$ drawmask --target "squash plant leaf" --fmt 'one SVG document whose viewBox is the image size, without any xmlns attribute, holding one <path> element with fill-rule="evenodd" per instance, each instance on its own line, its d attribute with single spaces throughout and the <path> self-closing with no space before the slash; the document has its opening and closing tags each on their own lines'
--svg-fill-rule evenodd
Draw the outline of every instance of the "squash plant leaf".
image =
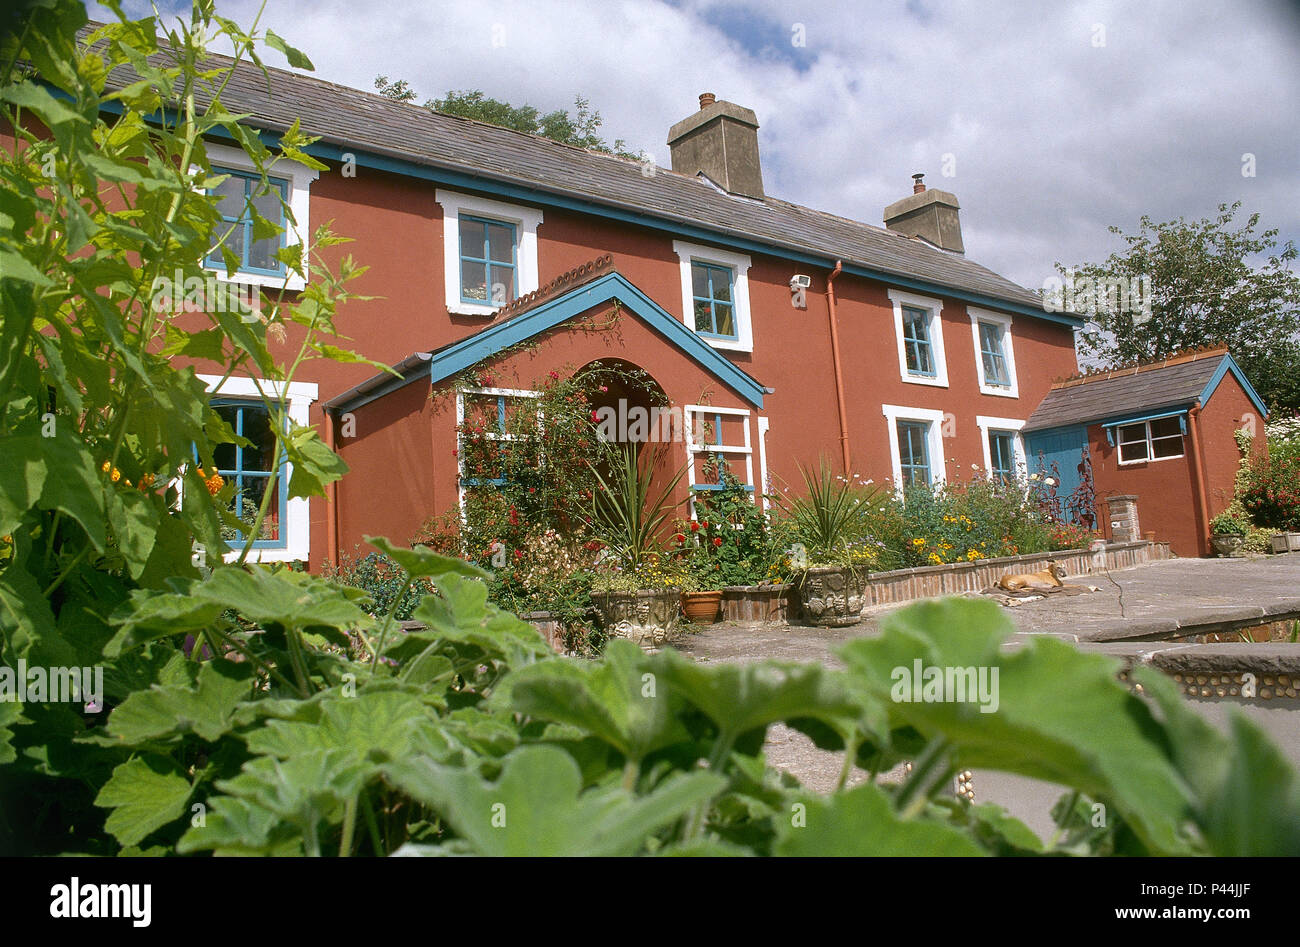
<svg viewBox="0 0 1300 947">
<path fill-rule="evenodd" d="M 856 721 L 861 712 L 841 680 L 818 665 L 770 661 L 710 666 L 700 665 L 668 648 L 654 658 L 649 666 L 661 676 L 660 685 L 679 694 L 709 717 L 719 728 L 733 738 L 779 721 L 811 717 L 839 723 Z"/>
<path fill-rule="evenodd" d="M 995 603 L 953 599 L 912 605 L 884 619 L 881 638 L 850 641 L 838 651 L 848 665 L 887 705 L 893 715 L 930 737 L 940 733 L 954 745 L 955 759 L 963 766 L 1003 770 L 1069 786 L 1114 805 L 1152 853 L 1190 854 L 1189 840 L 1181 829 L 1190 815 L 1190 795 L 1167 755 L 1164 737 L 1148 706 L 1116 680 L 1116 660 L 1084 653 L 1056 639 L 1038 638 L 1012 654 L 1000 653 L 999 642 L 1013 627 Z M 953 693 L 926 701 L 921 681 L 914 681 L 919 664 L 923 679 L 953 681 Z M 955 686 L 959 680 L 971 686 L 961 700 Z M 982 671 L 988 694 L 981 695 L 976 684 Z"/>
<path fill-rule="evenodd" d="M 714 796 L 726 783 L 716 774 L 697 772 L 672 776 L 648 795 L 637 797 L 618 787 L 599 787 L 580 793 L 583 781 L 577 764 L 565 751 L 553 746 L 526 746 L 511 753 L 503 762 L 500 778 L 494 783 L 485 781 L 476 771 L 445 767 L 428 760 L 401 760 L 384 767 L 390 779 L 417 799 L 438 809 L 478 855 L 589 856 L 633 855 L 641 851 L 648 836 Z"/>
<path fill-rule="evenodd" d="M 249 666 L 217 658 L 202 665 L 195 686 L 174 685 L 153 687 L 133 694 L 109 714 L 107 733 L 126 747 L 171 740 L 190 732 L 209 742 L 215 741 L 232 728 L 234 712 L 238 704 L 249 697 L 253 673 Z"/>
<path fill-rule="evenodd" d="M 152 832 L 182 817 L 193 789 L 180 766 L 172 759 L 150 755 L 135 758 L 115 768 L 110 779 L 104 784 L 95 801 L 96 806 L 113 809 L 105 821 L 105 828 L 124 846 L 136 845 Z"/>
<path fill-rule="evenodd" d="M 904 820 L 893 810 L 889 797 L 877 786 L 866 784 L 828 798 L 801 796 L 791 803 L 791 810 L 776 820 L 778 837 L 774 854 L 790 857 L 935 856 L 977 856 L 986 854 L 977 844 L 960 831 L 934 821 Z"/>
<path fill-rule="evenodd" d="M 384 537 L 365 536 L 365 541 L 374 546 L 392 559 L 413 578 L 436 577 L 451 573 L 471 578 L 488 579 L 488 573 L 464 560 L 439 554 L 424 546 L 409 548 L 397 546 Z"/>
<path fill-rule="evenodd" d="M 640 761 L 657 749 L 691 739 L 669 698 L 669 687 L 660 687 L 643 650 L 630 640 L 614 639 L 607 644 L 600 662 L 545 661 L 516 671 L 501 685 L 493 702 L 535 718 L 572 725 L 603 740 L 628 759 Z"/>
</svg>

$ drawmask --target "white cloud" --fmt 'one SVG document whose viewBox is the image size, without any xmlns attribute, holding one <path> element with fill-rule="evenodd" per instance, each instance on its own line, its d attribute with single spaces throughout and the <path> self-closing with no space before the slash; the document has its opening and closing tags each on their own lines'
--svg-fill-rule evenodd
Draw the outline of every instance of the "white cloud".
<svg viewBox="0 0 1300 947">
<path fill-rule="evenodd" d="M 1134 230 L 1142 213 L 1159 220 L 1210 215 L 1218 203 L 1242 199 L 1246 210 L 1263 212 L 1262 224 L 1300 241 L 1300 147 L 1294 114 L 1300 75 L 1294 51 L 1300 28 L 1284 6 L 1253 2 L 1222 6 L 1192 2 L 1044 4 L 1031 0 L 996 4 L 909 2 L 905 7 L 799 4 L 776 0 L 721 4 L 692 0 L 677 3 L 587 0 L 453 3 L 398 0 L 367 6 L 341 0 L 270 0 L 263 22 L 310 55 L 320 77 L 369 90 L 376 73 L 408 80 L 424 98 L 471 87 L 516 104 L 565 109 L 580 92 L 602 113 L 605 133 L 668 164 L 666 129 L 693 111 L 702 90 L 750 107 L 758 113 L 765 185 L 775 196 L 876 224 L 885 205 L 910 192 L 910 173 L 927 171 L 927 183 L 958 194 L 968 256 L 1032 288 L 1052 273 L 1052 262 L 1099 261 L 1119 245 L 1106 226 Z M 217 0 L 220 13 L 248 25 L 260 4 L 252 0 Z M 1257 177 L 1241 177 L 1244 153 L 1255 154 Z M 795 22 L 805 28 L 807 47 L 790 45 Z M 940 174 L 947 153 L 955 158 L 955 177 Z M 126 3 L 129 14 L 142 15 L 141 3 Z"/>
</svg>

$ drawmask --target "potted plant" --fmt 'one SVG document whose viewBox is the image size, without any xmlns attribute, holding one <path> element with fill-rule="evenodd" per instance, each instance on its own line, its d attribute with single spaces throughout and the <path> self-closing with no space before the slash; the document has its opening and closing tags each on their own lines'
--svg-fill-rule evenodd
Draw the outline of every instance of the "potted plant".
<svg viewBox="0 0 1300 947">
<path fill-rule="evenodd" d="M 659 644 L 667 638 L 677 623 L 683 575 L 663 553 L 662 528 L 676 504 L 670 500 L 687 469 L 682 467 L 654 496 L 651 492 L 655 454 L 643 463 L 632 447 L 611 451 L 608 478 L 589 463 L 598 485 L 591 502 L 590 527 L 595 538 L 605 546 L 604 567 L 593 578 L 591 599 L 603 630 L 609 636 L 626 637 L 640 644 Z"/>
<path fill-rule="evenodd" d="M 784 496 L 778 498 L 779 506 L 792 523 L 796 537 L 792 565 L 795 571 L 792 580 L 798 589 L 802 614 L 807 621 L 819 626 L 846 626 L 859 623 L 866 600 L 866 579 L 873 560 L 873 546 L 865 539 L 865 511 L 878 504 L 883 493 L 879 488 L 855 487 L 847 477 L 837 476 L 823 457 L 816 475 L 800 467 L 807 494 L 792 499 Z"/>
<path fill-rule="evenodd" d="M 716 552 L 724 541 L 718 533 L 718 524 L 695 519 L 688 521 L 679 521 L 678 530 L 673 537 L 676 547 L 676 558 L 682 567 L 684 578 L 681 593 L 681 607 L 686 619 L 698 624 L 711 624 L 717 620 L 721 607 L 724 581 Z"/>
<path fill-rule="evenodd" d="M 1250 526 L 1247 516 L 1243 512 L 1230 507 L 1211 519 L 1210 523 L 1211 543 L 1220 556 L 1241 557 L 1241 549 Z"/>
</svg>

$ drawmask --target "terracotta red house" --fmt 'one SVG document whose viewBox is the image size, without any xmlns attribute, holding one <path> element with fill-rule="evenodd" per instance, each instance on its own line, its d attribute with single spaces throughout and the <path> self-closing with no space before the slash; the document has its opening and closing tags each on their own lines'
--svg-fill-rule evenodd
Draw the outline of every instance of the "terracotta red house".
<svg viewBox="0 0 1300 947">
<path fill-rule="evenodd" d="M 1078 316 L 1045 311 L 1041 297 L 965 257 L 956 197 L 915 180 L 913 192 L 884 210 L 884 227 L 863 223 L 782 201 L 764 191 L 755 113 L 711 96 L 669 132 L 672 169 L 595 153 L 275 69 L 269 92 L 259 70 L 240 67 L 223 97 L 269 144 L 296 119 L 319 141 L 307 150 L 329 165 L 322 173 L 281 161 L 274 173 L 297 218 L 289 242 L 326 221 L 353 241 L 341 249 L 371 268 L 353 287 L 378 299 L 345 306 L 336 323 L 362 354 L 397 367 L 401 380 L 355 365 L 312 363 L 285 393 L 293 416 L 319 424 L 352 469 L 324 501 L 280 500 L 276 528 L 257 550 L 262 559 L 306 560 L 313 567 L 353 552 L 367 533 L 408 540 L 427 517 L 455 508 L 460 492 L 454 412 L 436 410 L 435 400 L 467 366 L 490 364 L 500 387 L 478 395 L 527 402 L 527 385 L 550 370 L 612 360 L 639 368 L 685 419 L 707 407 L 733 468 L 758 489 L 777 481 L 798 482 L 797 467 L 827 455 L 846 472 L 885 481 L 967 479 L 978 471 L 1012 471 L 1026 462 L 1020 431 L 1053 383 L 1077 372 L 1073 335 Z M 251 400 L 252 381 L 232 377 L 217 393 L 230 420 L 255 439 L 267 420 Z M 213 142 L 209 160 L 232 175 L 226 186 L 230 220 L 238 224 L 248 179 L 238 150 Z M 249 233 L 239 283 L 279 285 L 274 249 Z M 229 449 L 218 464 L 256 495 L 265 478 L 258 451 Z M 618 331 L 591 331 L 618 304 Z M 526 354 L 500 355 L 521 342 L 531 343 Z M 220 369 L 196 366 L 215 385 Z M 682 442 L 681 459 L 703 455 Z"/>
<path fill-rule="evenodd" d="M 1061 479 L 1056 494 L 1065 498 L 1077 489 L 1089 466 L 1097 501 L 1119 495 L 1136 497 L 1141 532 L 1151 532 L 1181 557 L 1209 554 L 1209 520 L 1229 506 L 1241 455 L 1234 435 L 1237 430 L 1259 431 L 1251 446 L 1256 457 L 1266 455 L 1267 445 L 1262 433 L 1267 409 L 1225 346 L 1219 346 L 1149 363 L 1076 377 L 1054 384 L 1023 428 L 1031 471 Z M 1100 526 L 1109 539 L 1114 531 L 1104 502 L 1100 502 Z"/>
</svg>

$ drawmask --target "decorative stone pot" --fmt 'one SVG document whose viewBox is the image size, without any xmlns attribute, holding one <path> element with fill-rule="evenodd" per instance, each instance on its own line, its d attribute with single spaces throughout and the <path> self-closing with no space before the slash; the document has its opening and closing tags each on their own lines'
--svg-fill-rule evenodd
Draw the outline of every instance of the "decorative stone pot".
<svg viewBox="0 0 1300 947">
<path fill-rule="evenodd" d="M 702 624 L 711 624 L 717 621 L 720 609 L 723 594 L 722 590 L 712 590 L 708 591 L 681 592 L 681 607 L 686 618 L 693 623 Z"/>
<path fill-rule="evenodd" d="M 1219 534 L 1211 536 L 1211 544 L 1219 555 L 1223 557 L 1239 557 L 1241 548 L 1244 542 L 1244 536 L 1236 534 Z"/>
<path fill-rule="evenodd" d="M 594 592 L 590 595 L 603 631 L 612 637 L 623 637 L 643 646 L 657 646 L 663 643 L 677 627 L 681 598 L 677 589 L 652 589 L 633 592 Z"/>
<path fill-rule="evenodd" d="M 795 583 L 799 591 L 801 610 L 804 619 L 815 625 L 825 627 L 839 627 L 857 624 L 861 621 L 861 612 L 866 603 L 866 574 L 850 568 L 836 566 L 810 567 L 798 577 Z"/>
<path fill-rule="evenodd" d="M 1274 553 L 1283 553 L 1300 551 L 1300 532 L 1284 532 L 1271 537 L 1271 548 Z"/>
</svg>

